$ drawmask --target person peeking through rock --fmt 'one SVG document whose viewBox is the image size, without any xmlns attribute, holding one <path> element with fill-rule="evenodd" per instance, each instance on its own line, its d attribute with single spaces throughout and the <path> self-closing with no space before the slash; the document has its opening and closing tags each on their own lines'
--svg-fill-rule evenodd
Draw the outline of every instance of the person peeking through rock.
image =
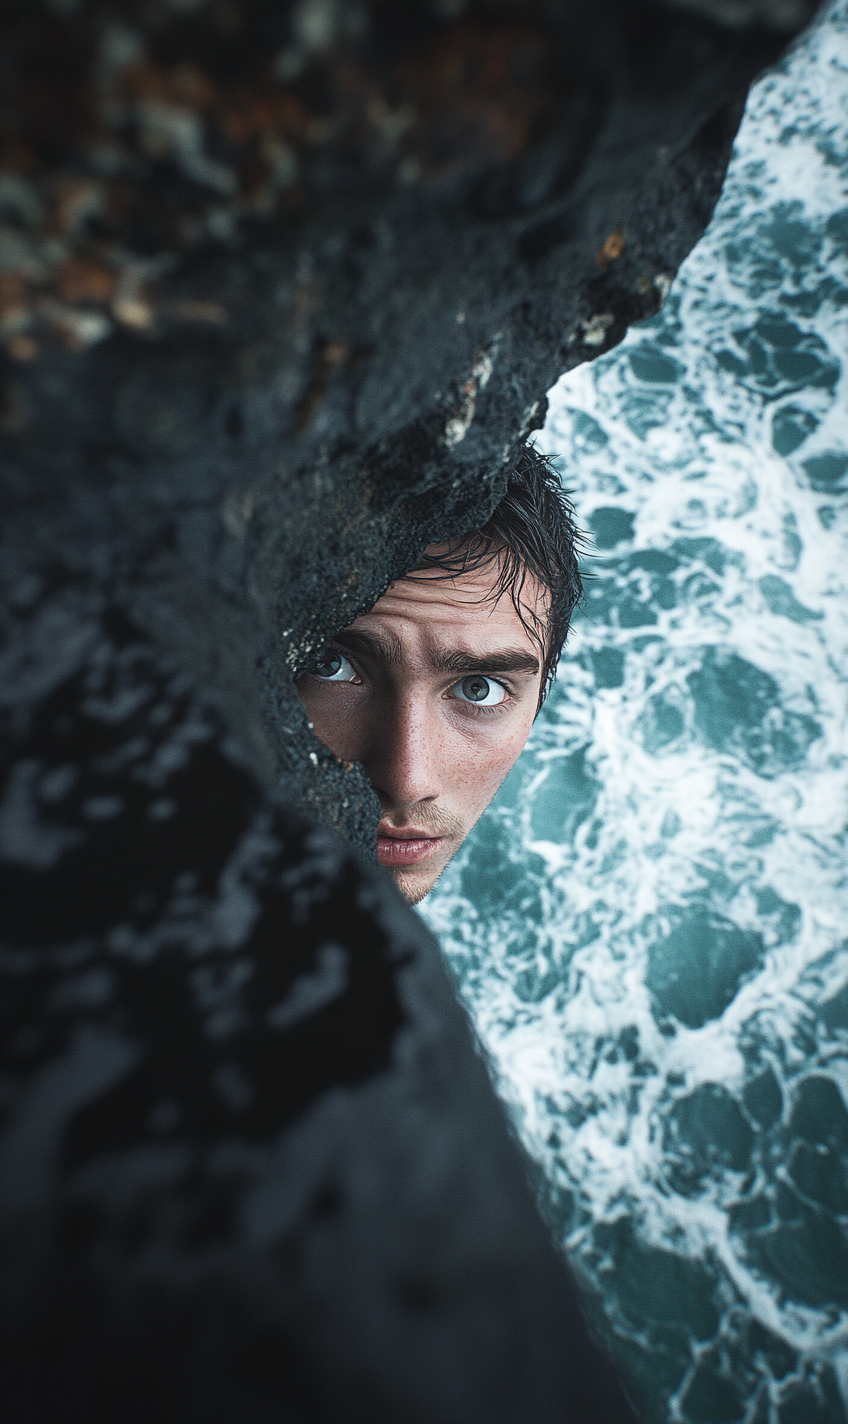
<svg viewBox="0 0 848 1424">
<path fill-rule="evenodd" d="M 540 453 L 528 447 L 489 521 L 461 538 L 428 546 L 418 567 L 394 583 L 369 611 L 332 639 L 311 672 L 298 681 L 298 690 L 317 736 L 340 760 L 361 762 L 383 808 L 377 840 L 377 859 L 392 873 L 404 897 L 414 905 L 429 892 L 516 762 L 551 683 L 582 588 L 577 562 L 578 535 L 571 506 L 554 471 Z"/>
</svg>

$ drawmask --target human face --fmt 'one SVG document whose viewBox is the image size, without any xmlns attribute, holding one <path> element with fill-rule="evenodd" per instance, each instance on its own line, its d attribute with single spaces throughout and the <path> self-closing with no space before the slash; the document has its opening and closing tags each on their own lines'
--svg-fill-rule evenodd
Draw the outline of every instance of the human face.
<svg viewBox="0 0 848 1424">
<path fill-rule="evenodd" d="M 361 762 L 383 808 L 376 845 L 379 862 L 390 870 L 406 900 L 414 904 L 426 895 L 493 797 L 524 746 L 538 708 L 543 668 L 540 650 L 524 626 L 508 593 L 494 597 L 499 565 L 495 560 L 477 570 L 448 579 L 435 571 L 417 570 L 392 585 L 372 609 L 331 641 L 315 671 L 298 682 L 298 690 L 317 736 L 340 760 Z M 546 606 L 539 585 L 528 577 L 522 595 L 523 608 L 544 620 Z M 427 553 L 440 554 L 445 546 L 436 545 Z"/>
</svg>

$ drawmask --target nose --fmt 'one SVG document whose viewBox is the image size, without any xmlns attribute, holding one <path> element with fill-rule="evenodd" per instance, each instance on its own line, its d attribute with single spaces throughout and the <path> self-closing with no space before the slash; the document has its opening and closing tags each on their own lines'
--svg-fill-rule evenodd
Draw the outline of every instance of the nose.
<svg viewBox="0 0 848 1424">
<path fill-rule="evenodd" d="M 409 694 L 395 699 L 374 722 L 367 752 L 362 761 L 367 775 L 385 810 L 405 814 L 423 802 L 435 802 L 441 791 L 438 720 L 429 708 L 426 697 Z"/>
</svg>

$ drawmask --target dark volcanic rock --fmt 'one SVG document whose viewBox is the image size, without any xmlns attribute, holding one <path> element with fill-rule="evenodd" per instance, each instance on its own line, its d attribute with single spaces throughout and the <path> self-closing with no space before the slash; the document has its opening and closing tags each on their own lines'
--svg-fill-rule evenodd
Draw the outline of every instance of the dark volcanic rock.
<svg viewBox="0 0 848 1424">
<path fill-rule="evenodd" d="M 312 811 L 370 847 L 374 819 L 360 775 L 339 769 L 310 739 L 288 676 L 416 559 L 428 539 L 463 530 L 489 512 L 529 431 L 543 422 L 546 391 L 562 371 L 616 343 L 629 323 L 655 311 L 672 275 L 710 218 L 751 76 L 780 51 L 782 36 L 763 29 L 724 30 L 702 18 L 628 0 L 482 4 L 204 3 L 7 4 L 3 54 L 7 99 L 2 118 L 6 271 L 0 293 L 10 364 L 4 394 L 6 504 L 23 509 L 12 536 L 22 563 L 54 559 L 77 570 L 105 569 L 135 617 L 196 670 L 265 775 L 292 775 Z"/>
<path fill-rule="evenodd" d="M 331 832 L 311 829 L 265 796 L 214 712 L 125 619 L 71 590 L 53 599 L 51 627 L 32 639 L 28 675 L 38 681 L 38 708 L 7 700 L 6 721 L 17 748 L 2 812 L 5 1132 L 0 1140 L 4 1417 L 12 1424 L 142 1424 L 187 1421 L 386 1421 L 627 1421 L 631 1417 L 602 1357 L 587 1339 L 575 1296 L 531 1202 L 522 1167 L 430 937 L 380 873 L 355 862 Z M 38 664 L 38 653 L 62 633 L 65 661 Z"/>
<path fill-rule="evenodd" d="M 490 512 L 559 372 L 607 348 L 655 306 L 713 210 L 749 80 L 786 42 L 775 29 L 721 29 L 710 15 L 769 21 L 787 6 L 699 2 L 696 14 L 623 0 L 459 4 L 169 0 L 5 1 L 0 42 L 0 339 L 5 347 L 2 399 L 4 788 L 1 815 L 6 1126 L 0 1147 L 6 1397 L 17 1421 L 424 1421 L 622 1421 L 630 1415 L 585 1330 L 567 1277 L 540 1225 L 513 1145 L 431 941 L 368 858 L 375 806 L 359 768 L 340 765 L 311 735 L 290 678 L 435 538 L 461 532 Z M 353 854 L 302 817 L 342 831 Z"/>
</svg>

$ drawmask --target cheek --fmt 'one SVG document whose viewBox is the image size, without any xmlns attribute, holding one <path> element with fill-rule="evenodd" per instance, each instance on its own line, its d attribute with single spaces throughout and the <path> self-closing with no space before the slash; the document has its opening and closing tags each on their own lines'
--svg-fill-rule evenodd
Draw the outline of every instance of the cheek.
<svg viewBox="0 0 848 1424">
<path fill-rule="evenodd" d="M 324 689 L 308 677 L 296 683 L 296 689 L 310 721 L 317 726 L 322 720 L 326 699 L 324 695 Z"/>
<path fill-rule="evenodd" d="M 356 705 L 355 695 L 342 684 L 323 684 L 311 678 L 305 678 L 296 684 L 297 691 L 316 736 L 336 755 L 344 759 L 358 759 L 350 754 L 349 742 L 354 732 Z"/>
<path fill-rule="evenodd" d="M 476 804 L 482 810 L 487 806 L 523 750 L 533 723 L 533 714 L 529 712 L 520 719 L 511 720 L 509 728 L 496 729 L 484 737 L 471 749 L 465 739 L 454 750 L 457 786 L 467 804 Z"/>
</svg>

